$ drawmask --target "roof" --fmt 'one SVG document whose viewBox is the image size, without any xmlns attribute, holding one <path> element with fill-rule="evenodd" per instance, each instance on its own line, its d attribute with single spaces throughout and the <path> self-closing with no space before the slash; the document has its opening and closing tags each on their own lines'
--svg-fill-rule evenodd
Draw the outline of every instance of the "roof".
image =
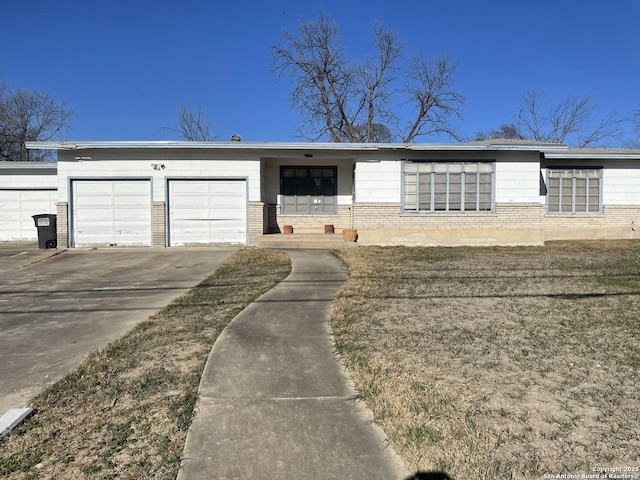
<svg viewBox="0 0 640 480">
<path fill-rule="evenodd" d="M 555 142 L 547 142 L 530 140 L 516 139 L 508 139 L 499 138 L 495 139 L 491 139 L 466 142 L 466 144 L 478 145 L 509 146 L 532 146 L 548 148 L 561 148 L 566 149 L 568 145 Z"/>
<path fill-rule="evenodd" d="M 566 150 L 567 146 L 561 144 L 500 141 L 491 141 L 460 143 L 331 143 L 309 142 L 244 142 L 240 141 L 220 142 L 168 141 L 42 141 L 26 142 L 26 148 L 31 149 L 62 150 L 116 149 L 200 149 L 223 150 L 288 150 L 311 151 L 422 151 L 463 150 L 479 151 L 494 150 L 513 150 L 540 151 L 543 146 L 545 150 Z"/>
<path fill-rule="evenodd" d="M 569 149 L 566 144 L 509 139 L 495 139 L 462 143 L 331 143 L 309 142 L 247 142 L 241 141 L 211 142 L 177 141 L 37 141 L 26 142 L 27 149 L 40 149 L 70 151 L 105 149 L 178 149 L 288 151 L 312 152 L 319 151 L 354 152 L 392 151 L 403 152 L 446 151 L 523 151 L 540 152 L 547 159 L 640 159 L 640 149 Z"/>
</svg>

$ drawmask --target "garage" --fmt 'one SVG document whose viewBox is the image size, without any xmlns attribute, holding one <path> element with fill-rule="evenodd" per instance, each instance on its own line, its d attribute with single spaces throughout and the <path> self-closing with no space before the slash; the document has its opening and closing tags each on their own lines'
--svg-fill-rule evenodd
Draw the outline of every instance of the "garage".
<svg viewBox="0 0 640 480">
<path fill-rule="evenodd" d="M 210 244 L 219 243 L 247 243 L 247 188 L 245 179 L 168 179 L 167 183 L 169 219 L 169 245 L 173 246 Z"/>
<path fill-rule="evenodd" d="M 13 241 L 34 240 L 38 238 L 37 229 L 34 225 L 33 215 L 45 213 L 56 213 L 57 190 L 53 188 L 33 189 L 0 189 L 0 241 Z"/>
<path fill-rule="evenodd" d="M 150 179 L 121 179 L 79 180 L 71 180 L 72 206 L 72 246 L 79 247 L 102 246 L 152 246 L 152 204 L 151 183 Z"/>
</svg>

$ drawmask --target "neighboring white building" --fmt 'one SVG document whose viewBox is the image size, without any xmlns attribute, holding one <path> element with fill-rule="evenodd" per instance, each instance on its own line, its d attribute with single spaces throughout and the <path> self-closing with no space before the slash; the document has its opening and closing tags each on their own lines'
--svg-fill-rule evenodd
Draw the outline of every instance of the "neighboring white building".
<svg viewBox="0 0 640 480">
<path fill-rule="evenodd" d="M 295 233 L 323 233 L 325 225 L 333 225 L 338 233 L 344 229 L 356 229 L 361 244 L 398 245 L 480 245 L 541 244 L 548 240 L 581 239 L 636 238 L 640 214 L 640 150 L 573 150 L 558 144 L 499 140 L 458 144 L 389 144 L 194 142 L 29 142 L 27 148 L 58 150 L 57 183 L 58 246 L 169 246 L 229 243 L 256 245 L 264 235 L 280 233 L 285 225 L 292 225 Z"/>
<path fill-rule="evenodd" d="M 0 241 L 37 240 L 38 234 L 32 215 L 43 214 L 56 214 L 57 190 L 56 163 L 22 162 L 0 162 Z"/>
</svg>

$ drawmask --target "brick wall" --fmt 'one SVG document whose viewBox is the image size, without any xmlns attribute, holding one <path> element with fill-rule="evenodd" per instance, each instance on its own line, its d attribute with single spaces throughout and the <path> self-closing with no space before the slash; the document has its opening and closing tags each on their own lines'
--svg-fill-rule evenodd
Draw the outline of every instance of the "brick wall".
<svg viewBox="0 0 640 480">
<path fill-rule="evenodd" d="M 293 226 L 294 232 L 303 233 L 324 233 L 324 225 L 333 225 L 336 232 L 341 232 L 342 230 L 351 228 L 351 206 L 338 206 L 338 215 L 285 215 L 281 214 L 278 207 L 274 205 L 270 205 L 269 233 L 281 233 L 284 225 L 289 225 Z"/>
<path fill-rule="evenodd" d="M 640 238 L 638 230 L 640 223 L 640 206 L 626 205 L 604 205 L 602 215 L 545 215 L 543 221 L 546 240 L 582 239 L 633 239 Z"/>
<path fill-rule="evenodd" d="M 401 204 L 355 204 L 354 209 L 354 222 L 355 228 L 385 228 L 389 227 L 404 228 L 492 228 L 524 226 L 540 228 L 545 210 L 544 205 L 534 204 L 496 204 L 496 213 L 401 213 Z"/>
<path fill-rule="evenodd" d="M 65 248 L 70 247 L 68 233 L 68 202 L 60 202 L 56 204 L 56 211 L 57 215 L 56 220 L 56 226 L 57 242 L 58 248 Z"/>
<path fill-rule="evenodd" d="M 248 209 L 248 245 L 255 245 L 257 236 L 263 234 L 265 230 L 265 225 L 268 220 L 265 215 L 266 205 L 262 202 L 249 202 Z"/>
<path fill-rule="evenodd" d="M 152 221 L 153 241 L 152 245 L 155 247 L 162 247 L 166 246 L 166 221 L 165 217 L 166 213 L 165 205 L 165 201 L 154 201 L 152 208 Z"/>
<path fill-rule="evenodd" d="M 427 245 L 446 244 L 539 244 L 549 240 L 594 239 L 615 239 L 640 238 L 640 232 L 636 233 L 640 223 L 640 206 L 605 206 L 603 215 L 550 215 L 546 213 L 546 206 L 538 203 L 525 204 L 497 203 L 495 213 L 426 213 L 422 214 L 402 213 L 400 204 L 354 204 L 354 223 L 362 243 L 383 244 L 423 244 Z"/>
</svg>

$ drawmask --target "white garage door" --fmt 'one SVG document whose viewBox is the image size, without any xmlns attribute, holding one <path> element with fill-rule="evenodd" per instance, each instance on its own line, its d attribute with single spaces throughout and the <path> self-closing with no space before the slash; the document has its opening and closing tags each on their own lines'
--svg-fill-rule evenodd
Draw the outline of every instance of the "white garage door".
<svg viewBox="0 0 640 480">
<path fill-rule="evenodd" d="M 247 219 L 246 182 L 242 180 L 169 180 L 169 245 L 190 245 L 221 243 L 236 243 L 247 244 Z"/>
<path fill-rule="evenodd" d="M 148 246 L 152 245 L 151 194 L 151 182 L 147 180 L 72 180 L 73 204 L 73 245 L 77 247 L 96 246 Z"/>
<path fill-rule="evenodd" d="M 40 190 L 0 190 L 0 240 L 7 241 L 37 240 L 38 235 L 32 215 L 48 213 L 49 214 L 55 214 L 56 210 L 57 190 L 53 189 Z"/>
</svg>

